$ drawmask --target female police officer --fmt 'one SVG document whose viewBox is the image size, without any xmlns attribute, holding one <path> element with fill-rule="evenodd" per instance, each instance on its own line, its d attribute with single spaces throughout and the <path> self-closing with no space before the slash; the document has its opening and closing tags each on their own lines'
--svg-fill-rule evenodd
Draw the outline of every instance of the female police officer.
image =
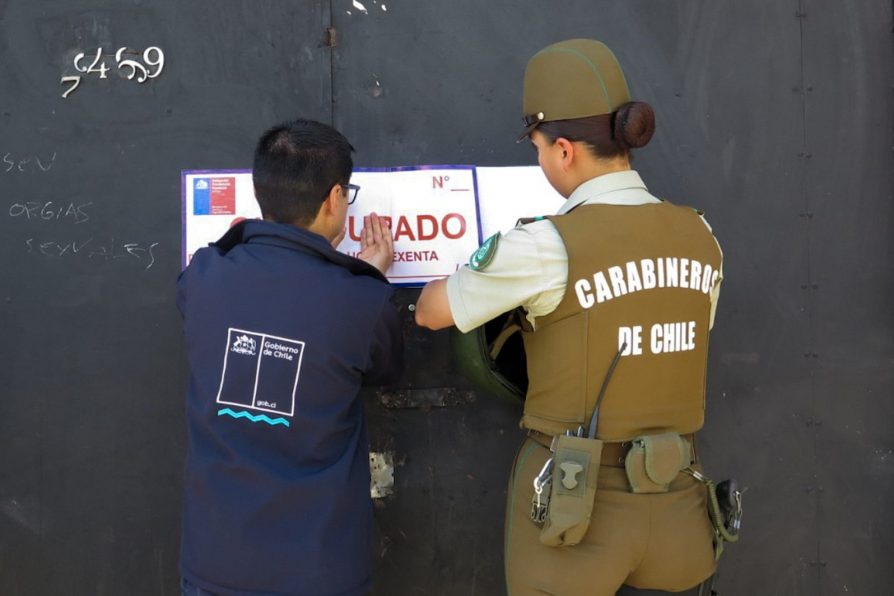
<svg viewBox="0 0 894 596">
<path fill-rule="evenodd" d="M 647 104 L 630 101 L 626 80 L 613 53 L 599 41 L 579 39 L 552 44 L 539 52 L 527 64 L 524 85 L 525 134 L 537 150 L 539 164 L 551 185 L 567 199 L 557 215 L 522 224 L 503 236 L 491 237 L 454 276 L 426 285 L 416 306 L 416 323 L 434 329 L 455 325 L 464 333 L 520 306 L 529 381 L 522 422 L 529 435 L 518 452 L 509 487 L 504 545 L 508 594 L 613 595 L 624 585 L 646 590 L 692 591 L 714 572 L 713 532 L 707 515 L 704 486 L 683 471 L 698 469 L 692 434 L 703 425 L 707 341 L 721 280 L 722 253 L 707 224 L 695 210 L 666 203 L 650 195 L 637 172 L 630 169 L 630 149 L 646 145 L 654 130 L 654 114 Z"/>
</svg>

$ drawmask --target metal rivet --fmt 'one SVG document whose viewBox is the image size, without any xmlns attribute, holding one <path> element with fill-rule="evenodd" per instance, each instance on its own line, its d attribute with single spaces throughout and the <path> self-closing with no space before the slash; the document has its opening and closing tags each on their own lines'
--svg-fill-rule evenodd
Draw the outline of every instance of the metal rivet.
<svg viewBox="0 0 894 596">
<path fill-rule="evenodd" d="M 416 307 L 415 304 L 411 304 L 408 306 L 408 310 L 412 312 L 415 311 Z"/>
</svg>

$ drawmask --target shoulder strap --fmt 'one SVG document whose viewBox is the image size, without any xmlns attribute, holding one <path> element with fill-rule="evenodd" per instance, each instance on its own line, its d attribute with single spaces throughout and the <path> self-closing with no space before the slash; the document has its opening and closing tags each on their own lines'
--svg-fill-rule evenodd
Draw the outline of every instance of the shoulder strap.
<svg viewBox="0 0 894 596">
<path fill-rule="evenodd" d="M 602 384 L 589 425 L 588 434 L 588 438 L 595 439 L 597 431 L 599 409 L 604 398 L 607 387 L 615 369 L 623 352 L 628 345 L 624 341 L 613 359 Z"/>
</svg>

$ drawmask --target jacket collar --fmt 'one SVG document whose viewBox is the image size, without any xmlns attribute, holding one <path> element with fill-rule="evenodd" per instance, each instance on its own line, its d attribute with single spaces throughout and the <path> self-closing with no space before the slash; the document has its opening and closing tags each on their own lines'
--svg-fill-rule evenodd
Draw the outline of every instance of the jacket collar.
<svg viewBox="0 0 894 596">
<path fill-rule="evenodd" d="M 245 220 L 234 226 L 213 244 L 225 254 L 240 244 L 261 244 L 280 247 L 304 253 L 330 262 L 345 268 L 355 275 L 366 275 L 387 283 L 385 276 L 377 269 L 364 261 L 344 254 L 335 250 L 325 238 L 308 230 L 291 225 L 259 220 Z"/>
</svg>

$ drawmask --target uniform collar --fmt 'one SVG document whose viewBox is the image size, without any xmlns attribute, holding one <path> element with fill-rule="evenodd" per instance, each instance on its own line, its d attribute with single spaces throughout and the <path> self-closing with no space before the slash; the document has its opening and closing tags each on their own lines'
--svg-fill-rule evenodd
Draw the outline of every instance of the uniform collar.
<svg viewBox="0 0 894 596">
<path fill-rule="evenodd" d="M 260 220 L 246 220 L 234 226 L 222 237 L 212 245 L 226 253 L 241 244 L 261 244 L 282 247 L 314 256 L 344 267 L 356 275 L 367 275 L 387 282 L 386 278 L 374 267 L 366 262 L 338 251 L 323 237 L 306 229 L 290 225 Z"/>
<path fill-rule="evenodd" d="M 558 211 L 559 215 L 565 214 L 583 204 L 637 205 L 661 201 L 650 195 L 638 172 L 634 170 L 626 170 L 602 175 L 591 179 L 579 185 L 572 193 Z"/>
</svg>

